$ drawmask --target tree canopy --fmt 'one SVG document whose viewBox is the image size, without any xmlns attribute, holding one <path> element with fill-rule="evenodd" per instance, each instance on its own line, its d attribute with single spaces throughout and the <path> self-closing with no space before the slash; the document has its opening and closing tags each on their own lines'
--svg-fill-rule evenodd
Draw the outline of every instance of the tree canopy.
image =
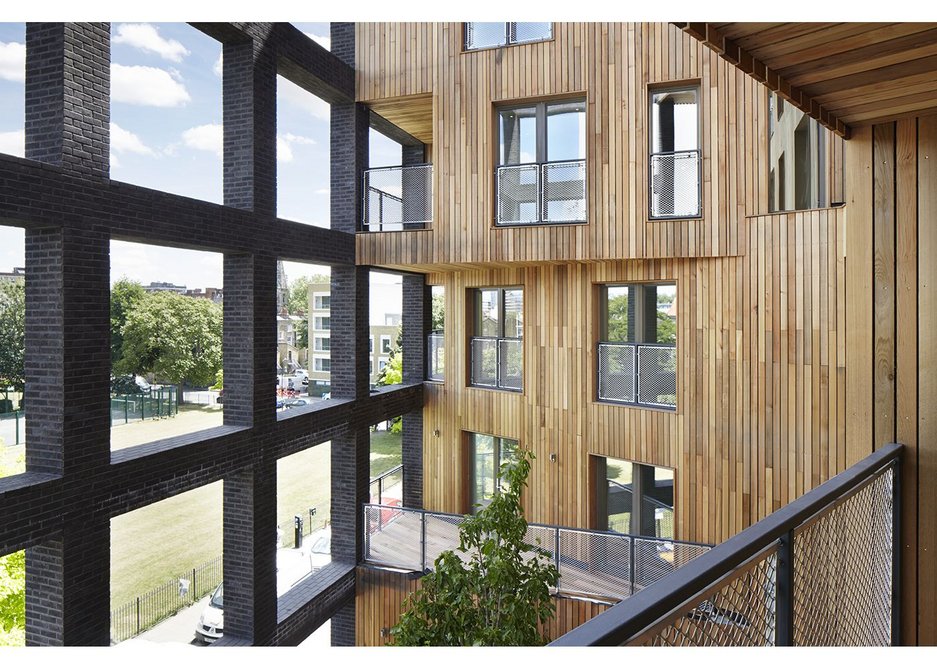
<svg viewBox="0 0 937 668">
<path fill-rule="evenodd" d="M 19 392 L 24 391 L 25 377 L 25 286 L 21 283 L 14 282 L 0 284 L 0 390 L 10 387 Z"/>
<path fill-rule="evenodd" d="M 19 551 L 0 557 L 0 647 L 7 646 L 21 646 L 25 644 L 25 551 Z M 0 464 L 0 478 L 8 474 Z"/>
<path fill-rule="evenodd" d="M 111 347 L 111 361 L 115 371 L 119 372 L 119 364 L 123 357 L 123 328 L 130 312 L 146 297 L 146 293 L 140 284 L 123 277 L 112 286 L 110 296 L 110 325 Z"/>
<path fill-rule="evenodd" d="M 289 314 L 305 314 L 309 312 L 308 295 L 308 287 L 310 284 L 323 283 L 330 284 L 330 276 L 322 274 L 316 274 L 312 276 L 300 276 L 289 283 L 288 303 L 287 305 Z"/>
<path fill-rule="evenodd" d="M 434 568 L 421 579 L 421 588 L 407 596 L 400 621 L 391 631 L 393 643 L 399 645 L 470 646 L 528 646 L 545 644 L 549 639 L 541 631 L 555 613 L 555 605 L 549 589 L 558 583 L 559 574 L 548 553 L 525 542 L 527 526 L 520 500 L 522 489 L 526 486 L 533 454 L 522 450 L 501 467 L 501 480 L 505 483 L 487 506 L 480 508 L 474 516 L 467 516 L 460 526 L 459 554 L 451 550 L 441 553 L 434 563 Z"/>
</svg>

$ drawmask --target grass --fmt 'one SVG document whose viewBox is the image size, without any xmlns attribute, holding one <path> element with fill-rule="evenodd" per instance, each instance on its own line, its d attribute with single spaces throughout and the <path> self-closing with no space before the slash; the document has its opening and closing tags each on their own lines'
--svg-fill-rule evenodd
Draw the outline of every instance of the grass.
<svg viewBox="0 0 937 668">
<path fill-rule="evenodd" d="M 330 460 L 331 446 L 330 442 L 324 442 L 299 453 L 280 459 L 277 464 L 277 523 L 283 531 L 282 546 L 292 548 L 294 533 L 294 516 L 299 515 L 304 519 L 306 535 L 322 527 L 330 518 L 331 481 L 330 470 Z M 316 515 L 310 519 L 309 510 L 312 506 L 316 508 Z"/>
<path fill-rule="evenodd" d="M 374 478 L 386 471 L 402 463 L 402 434 L 393 434 L 389 431 L 372 431 L 370 435 L 370 477 Z"/>
</svg>

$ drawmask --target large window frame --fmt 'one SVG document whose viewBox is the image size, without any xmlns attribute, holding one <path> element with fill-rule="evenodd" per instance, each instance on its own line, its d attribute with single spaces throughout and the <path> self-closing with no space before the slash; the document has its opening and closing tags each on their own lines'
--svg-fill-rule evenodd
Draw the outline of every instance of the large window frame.
<svg viewBox="0 0 937 668">
<path fill-rule="evenodd" d="M 595 485 L 593 500 L 595 504 L 594 525 L 598 529 L 638 536 L 645 536 L 674 540 L 675 531 L 676 469 L 648 464 L 630 460 L 613 458 L 602 455 L 592 455 L 592 462 Z M 609 476 L 609 466 L 620 469 L 618 480 Z"/>
<path fill-rule="evenodd" d="M 472 45 L 472 35 L 478 22 L 463 22 L 463 50 L 467 52 L 511 46 L 553 40 L 553 22 L 549 23 L 548 33 L 544 36 L 537 36 L 529 38 L 518 38 L 518 25 L 531 25 L 544 22 L 504 22 L 503 40 L 495 44 L 486 44 L 479 46 Z"/>
<path fill-rule="evenodd" d="M 512 460 L 519 448 L 519 440 L 480 433 L 466 432 L 467 441 L 468 475 L 466 497 L 467 512 L 473 513 L 489 504 L 498 489 L 504 490 L 501 474 L 501 467 Z M 480 442 L 486 447 L 490 447 L 490 451 L 482 453 L 488 465 L 488 470 L 480 471 L 478 464 L 481 459 L 479 451 Z"/>
<path fill-rule="evenodd" d="M 523 335 L 524 323 L 524 286 L 484 286 L 470 289 L 469 296 L 472 312 L 472 333 L 469 343 L 469 370 L 468 379 L 470 387 L 515 392 L 523 392 L 524 361 Z M 496 330 L 493 334 L 485 331 L 483 313 L 483 292 L 497 291 L 498 295 Z M 514 317 L 515 329 L 510 337 L 506 328 L 508 310 L 506 294 L 511 292 L 520 292 L 520 309 Z M 512 356 L 521 360 L 518 374 L 511 374 Z M 489 369 L 492 356 L 495 364 L 494 373 Z M 491 380 L 483 377 L 486 371 Z"/>
<path fill-rule="evenodd" d="M 496 106 L 494 112 L 495 124 L 495 180 L 494 223 L 496 227 L 507 227 L 541 225 L 586 224 L 588 220 L 587 174 L 586 170 L 588 129 L 587 100 L 579 96 L 537 101 L 519 101 Z M 550 108 L 571 105 L 581 106 L 583 134 L 576 137 L 581 146 L 577 156 L 550 160 Z M 501 148 L 505 146 L 504 133 L 504 118 L 512 112 L 528 112 L 533 109 L 533 116 L 525 116 L 534 119 L 534 161 L 520 159 L 520 153 L 517 161 L 508 160 Z M 521 216 L 519 211 L 512 217 L 506 215 L 503 201 L 508 201 L 511 190 L 526 188 L 535 190 L 536 216 Z M 550 213 L 550 203 L 581 201 L 581 215 L 563 215 L 563 210 L 553 219 Z M 550 198 L 550 192 L 571 194 L 574 189 L 576 196 Z M 518 147 L 523 139 L 518 138 Z M 517 132 L 522 132 L 518 124 Z"/>
<path fill-rule="evenodd" d="M 647 112 L 648 188 L 647 192 L 649 220 L 690 220 L 702 218 L 703 206 L 702 169 L 701 85 L 698 81 L 651 85 L 647 88 Z M 696 115 L 696 148 L 676 150 L 675 146 L 667 150 L 655 150 L 654 142 L 657 129 L 654 112 L 655 97 L 671 93 L 687 93 L 691 92 L 695 95 Z M 676 201 L 669 209 L 663 206 L 656 210 L 654 197 L 656 193 L 665 192 L 667 179 L 661 176 L 666 173 L 669 162 L 671 199 L 676 200 L 675 175 L 680 168 L 686 174 L 690 173 L 694 160 L 697 185 L 696 213 L 676 213 Z M 673 140 L 676 144 L 676 135 Z"/>
</svg>

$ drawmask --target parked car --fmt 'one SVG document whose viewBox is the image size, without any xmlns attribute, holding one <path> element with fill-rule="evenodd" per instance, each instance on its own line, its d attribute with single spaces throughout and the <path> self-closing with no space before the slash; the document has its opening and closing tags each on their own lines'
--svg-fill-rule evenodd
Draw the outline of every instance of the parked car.
<svg viewBox="0 0 937 668">
<path fill-rule="evenodd" d="M 295 398 L 291 398 L 284 401 L 284 407 L 288 409 L 291 408 L 304 406 L 308 404 L 308 401 L 305 399 Z"/>
<path fill-rule="evenodd" d="M 136 375 L 124 375 L 120 376 L 112 376 L 111 381 L 111 393 L 116 394 L 149 394 L 151 388 L 149 383 L 142 376 Z"/>
<path fill-rule="evenodd" d="M 223 582 L 214 591 L 200 617 L 195 634 L 197 641 L 208 644 L 222 637 L 223 633 Z"/>
</svg>

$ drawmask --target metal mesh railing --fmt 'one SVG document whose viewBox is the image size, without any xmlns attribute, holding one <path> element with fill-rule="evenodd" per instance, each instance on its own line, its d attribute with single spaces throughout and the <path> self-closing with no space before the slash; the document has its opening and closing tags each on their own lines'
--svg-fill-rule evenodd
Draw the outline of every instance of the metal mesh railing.
<svg viewBox="0 0 937 668">
<path fill-rule="evenodd" d="M 552 23 L 546 22 L 465 22 L 464 27 L 464 49 L 469 50 L 487 48 L 549 39 L 552 35 Z"/>
<path fill-rule="evenodd" d="M 390 231 L 406 229 L 420 229 L 432 221 L 433 199 L 433 176 L 432 165 L 420 165 L 369 169 L 364 172 L 364 229 L 371 231 Z"/>
<path fill-rule="evenodd" d="M 433 332 L 427 336 L 427 379 L 435 381 L 443 381 L 445 378 L 445 358 L 444 335 L 442 332 Z"/>
<path fill-rule="evenodd" d="M 611 401 L 663 408 L 676 408 L 676 347 L 668 344 L 639 344 L 599 342 L 598 347 L 598 396 L 600 400 Z"/>
<path fill-rule="evenodd" d="M 654 578 L 652 565 L 641 563 L 645 559 L 671 559 L 669 572 L 708 550 L 711 546 L 677 541 L 658 541 L 611 532 L 567 528 L 530 523 L 524 540 L 533 547 L 524 554 L 529 559 L 541 559 L 554 562 L 559 571 L 558 593 L 622 600 L 641 588 L 635 581 L 636 574 L 641 573 L 646 587 Z M 437 557 L 445 550 L 452 550 L 465 561 L 472 556 L 459 552 L 459 526 L 465 516 L 367 504 L 364 509 L 365 539 L 364 562 L 420 572 L 432 567 Z M 660 543 L 664 548 L 638 551 L 635 547 L 642 539 L 649 545 Z"/>
<path fill-rule="evenodd" d="M 668 218 L 695 217 L 700 215 L 700 152 L 696 150 L 651 154 L 650 159 L 650 205 L 652 218 Z"/>
<path fill-rule="evenodd" d="M 472 386 L 488 387 L 518 391 L 523 389 L 523 340 L 513 338 L 475 337 L 470 340 L 471 356 L 471 382 Z"/>
<path fill-rule="evenodd" d="M 403 473 L 403 466 L 402 464 L 385 471 L 380 475 L 370 480 L 369 487 L 369 491 L 370 503 L 381 505 L 393 505 L 394 502 L 399 503 L 402 499 Z"/>
<path fill-rule="evenodd" d="M 551 163 L 542 165 L 542 216 L 543 222 L 555 223 L 586 222 L 585 175 L 585 160 Z"/>
<path fill-rule="evenodd" d="M 900 644 L 898 566 L 900 519 L 898 474 L 902 446 L 890 443 L 847 470 L 706 553 L 677 556 L 676 542 L 672 567 L 684 559 L 692 560 L 681 578 L 665 577 L 670 566 L 650 559 L 644 553 L 658 549 L 635 539 L 636 582 L 646 569 L 658 583 L 555 641 L 556 645 L 777 645 L 781 646 L 880 645 Z"/>
<path fill-rule="evenodd" d="M 517 225 L 586 222 L 586 202 L 585 189 L 586 173 L 585 160 L 500 166 L 496 174 L 498 208 L 497 225 Z"/>
</svg>

